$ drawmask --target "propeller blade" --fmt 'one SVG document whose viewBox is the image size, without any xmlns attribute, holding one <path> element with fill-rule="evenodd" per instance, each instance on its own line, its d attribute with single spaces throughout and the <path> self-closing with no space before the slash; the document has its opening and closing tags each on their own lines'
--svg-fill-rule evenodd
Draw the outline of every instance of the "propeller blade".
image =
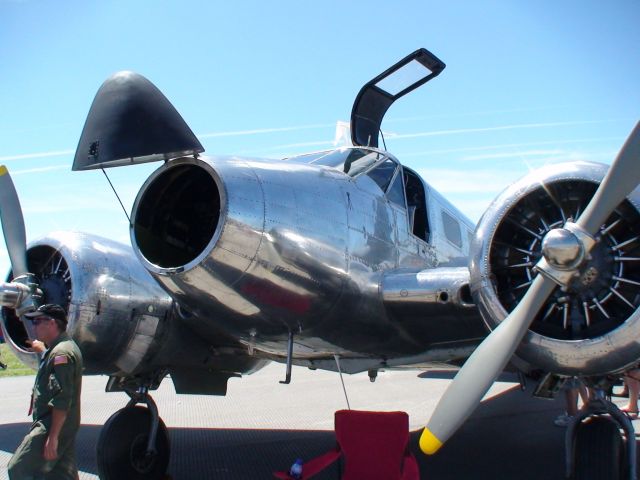
<svg viewBox="0 0 640 480">
<path fill-rule="evenodd" d="M 590 202 L 576 223 L 592 235 L 596 234 L 611 213 L 640 183 L 640 122 L 638 122 L 617 156 Z"/>
<path fill-rule="evenodd" d="M 521 301 L 505 320 L 501 322 L 479 346 L 467 360 L 441 398 L 420 438 L 420 447 L 423 452 L 429 454 L 435 453 L 450 437 L 476 408 L 487 391 L 508 362 L 528 328 L 532 317 L 538 312 L 556 286 L 554 282 L 541 275 L 537 275 Z"/>
<path fill-rule="evenodd" d="M 26 257 L 26 238 L 24 222 L 22 212 L 16 190 L 6 167 L 0 164 L 0 217 L 6 244 L 12 267 L 14 277 L 24 274 L 28 272 Z"/>
<path fill-rule="evenodd" d="M 477 407 L 486 392 L 510 359 L 527 330 L 531 321 L 542 307 L 556 286 L 554 281 L 543 275 L 537 275 L 531 286 L 518 305 L 482 343 L 467 360 L 445 392 L 423 432 L 420 439 L 420 449 L 427 454 L 435 453 Z M 640 183 L 640 168 L 636 165 L 640 157 L 640 122 L 638 122 L 617 156 L 587 207 L 575 224 L 594 236 L 611 213 Z"/>
</svg>

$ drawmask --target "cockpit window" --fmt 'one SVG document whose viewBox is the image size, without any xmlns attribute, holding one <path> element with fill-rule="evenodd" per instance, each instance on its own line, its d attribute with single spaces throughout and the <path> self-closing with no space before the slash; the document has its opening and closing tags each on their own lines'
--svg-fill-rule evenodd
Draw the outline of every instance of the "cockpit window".
<svg viewBox="0 0 640 480">
<path fill-rule="evenodd" d="M 396 169 L 397 165 L 396 163 L 389 159 L 387 159 L 379 165 L 372 169 L 367 174 L 370 178 L 376 182 L 383 192 L 387 192 L 386 191 L 389 185 Z"/>
<path fill-rule="evenodd" d="M 383 158 L 383 155 L 375 152 L 360 151 L 356 154 L 352 153 L 347 158 L 343 166 L 343 171 L 353 177 L 365 171 L 381 159 Z"/>
<path fill-rule="evenodd" d="M 403 176 L 401 170 L 395 177 L 391 186 L 387 192 L 387 196 L 390 201 L 394 203 L 403 208 L 405 208 L 405 196 L 403 186 Z"/>
<path fill-rule="evenodd" d="M 353 177 L 366 170 L 384 157 L 382 154 L 363 149 L 353 148 L 345 148 L 341 149 L 289 158 L 286 160 L 318 165 L 322 165 L 335 168 Z"/>
</svg>

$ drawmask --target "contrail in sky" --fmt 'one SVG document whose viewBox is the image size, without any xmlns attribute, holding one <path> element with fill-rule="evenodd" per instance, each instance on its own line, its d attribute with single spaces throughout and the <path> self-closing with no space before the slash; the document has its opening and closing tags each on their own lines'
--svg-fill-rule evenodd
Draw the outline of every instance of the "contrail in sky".
<svg viewBox="0 0 640 480">
<path fill-rule="evenodd" d="M 281 132 L 294 131 L 319 128 L 325 128 L 335 126 L 332 124 L 315 124 L 311 125 L 288 127 L 257 129 L 236 131 L 206 133 L 195 135 L 199 138 L 208 138 L 223 137 L 236 136 L 260 134 Z"/>
<path fill-rule="evenodd" d="M 605 122 L 616 121 L 617 119 L 609 120 L 577 121 L 522 124 L 509 125 L 445 130 L 421 132 L 410 134 L 396 134 L 388 133 L 386 138 L 394 140 L 425 137 L 496 131 L 533 128 L 540 128 L 575 125 L 604 123 Z M 306 130 L 311 129 L 332 127 L 334 124 L 314 124 L 298 126 L 258 129 L 234 131 L 220 132 L 213 132 L 196 135 L 201 139 L 251 135 Z M 75 150 L 61 150 L 55 151 L 13 155 L 0 157 L 0 162 L 4 162 L 23 159 L 30 159 L 70 155 L 75 153 Z"/>
<path fill-rule="evenodd" d="M 408 157 L 435 154 L 481 151 L 535 146 L 550 145 L 554 145 L 580 143 L 593 143 L 616 140 L 617 141 L 621 141 L 626 138 L 621 136 L 617 136 L 614 137 L 585 138 L 553 141 L 546 141 L 519 143 L 514 143 L 490 145 L 463 147 L 447 149 L 428 150 L 415 152 L 403 153 L 403 159 Z"/>
<path fill-rule="evenodd" d="M 8 156 L 0 157 L 0 162 L 4 162 L 8 161 L 26 159 L 41 158 L 68 155 L 75 153 L 75 150 L 62 150 L 58 151 L 42 152 L 36 153 L 24 154 Z"/>
<path fill-rule="evenodd" d="M 288 127 L 257 129 L 237 131 L 217 132 L 204 133 L 196 135 L 199 139 L 210 138 L 230 137 L 237 136 L 263 134 L 272 133 L 294 131 L 321 128 L 333 127 L 333 124 L 315 124 L 311 125 L 307 125 Z M 75 153 L 75 150 L 61 150 L 57 151 L 43 152 L 25 154 L 13 155 L 0 157 L 0 162 L 5 162 L 15 160 L 31 159 L 71 155 Z"/>
<path fill-rule="evenodd" d="M 13 171 L 12 170 L 11 175 L 14 176 L 23 174 L 40 173 L 50 171 L 60 170 L 69 168 L 69 164 L 63 164 L 65 165 L 60 165 L 36 168 Z"/>
<path fill-rule="evenodd" d="M 495 131 L 534 128 L 541 128 L 563 126 L 589 124 L 598 124 L 606 121 L 601 120 L 596 120 L 592 121 L 579 121 L 557 122 L 522 124 L 507 125 L 490 127 L 485 127 L 431 131 L 408 134 L 388 135 L 386 139 L 401 139 L 423 137 L 461 134 L 466 133 L 471 133 Z"/>
</svg>

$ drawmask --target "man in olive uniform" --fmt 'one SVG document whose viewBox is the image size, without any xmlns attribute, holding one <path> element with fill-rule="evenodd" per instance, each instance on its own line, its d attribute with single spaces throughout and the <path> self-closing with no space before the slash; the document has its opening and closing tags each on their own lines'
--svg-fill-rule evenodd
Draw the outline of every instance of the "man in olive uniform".
<svg viewBox="0 0 640 480">
<path fill-rule="evenodd" d="M 24 316 L 33 322 L 36 337 L 49 348 L 43 353 L 33 390 L 31 408 L 33 415 L 33 423 L 31 429 L 22 442 L 9 462 L 8 471 L 10 480 L 34 480 L 43 478 L 49 480 L 78 480 L 78 472 L 75 457 L 75 439 L 80 423 L 80 400 L 83 364 L 81 352 L 76 344 L 66 332 L 67 318 L 64 309 L 58 305 L 47 304 Z"/>
</svg>

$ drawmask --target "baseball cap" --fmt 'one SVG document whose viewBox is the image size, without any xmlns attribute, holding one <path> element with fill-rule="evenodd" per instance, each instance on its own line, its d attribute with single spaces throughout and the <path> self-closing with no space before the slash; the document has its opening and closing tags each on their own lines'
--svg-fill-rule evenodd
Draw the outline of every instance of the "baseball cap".
<svg viewBox="0 0 640 480">
<path fill-rule="evenodd" d="M 34 311 L 23 315 L 28 318 L 36 318 L 42 316 L 47 316 L 54 319 L 59 321 L 65 324 L 67 323 L 67 317 L 66 313 L 62 307 L 56 304 L 44 304 Z"/>
</svg>

